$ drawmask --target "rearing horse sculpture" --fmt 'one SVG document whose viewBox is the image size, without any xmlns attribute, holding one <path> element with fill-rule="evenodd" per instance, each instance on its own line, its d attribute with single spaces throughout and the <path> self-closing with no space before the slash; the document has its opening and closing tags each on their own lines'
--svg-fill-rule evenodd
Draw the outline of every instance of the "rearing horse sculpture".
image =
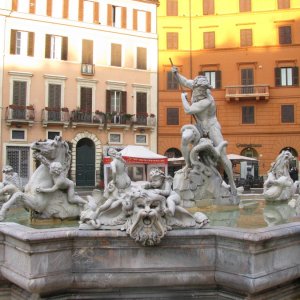
<svg viewBox="0 0 300 300">
<path fill-rule="evenodd" d="M 48 189 L 53 187 L 54 183 L 51 175 L 49 169 L 50 164 L 54 162 L 59 162 L 63 167 L 63 171 L 66 177 L 70 166 L 71 156 L 68 145 L 62 138 L 57 136 L 54 140 L 48 140 L 44 142 L 36 142 L 32 144 L 31 148 L 34 152 L 33 153 L 34 158 L 40 161 L 41 165 L 36 170 L 31 177 L 23 192 L 17 192 L 5 203 L 3 205 L 0 211 L 0 220 L 4 220 L 7 212 L 14 203 L 21 202 L 25 208 L 33 210 L 37 218 L 57 218 L 61 219 L 72 218 L 79 216 L 82 209 L 79 205 L 68 202 L 67 194 L 60 189 L 50 193 L 43 193 L 39 192 L 39 189 Z M 73 197 L 80 197 L 76 195 Z"/>
</svg>

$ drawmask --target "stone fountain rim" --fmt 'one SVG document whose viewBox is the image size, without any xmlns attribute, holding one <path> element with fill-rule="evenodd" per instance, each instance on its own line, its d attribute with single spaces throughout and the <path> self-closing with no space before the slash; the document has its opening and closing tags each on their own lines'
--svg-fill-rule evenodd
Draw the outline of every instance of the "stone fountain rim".
<svg viewBox="0 0 300 300">
<path fill-rule="evenodd" d="M 205 228 L 197 229 L 176 229 L 167 232 L 166 237 L 174 238 L 175 237 L 185 238 L 198 237 L 206 237 L 213 236 L 221 238 L 225 238 L 234 239 L 251 242 L 257 242 L 270 240 L 275 238 L 288 237 L 294 235 L 300 235 L 300 222 L 292 222 L 290 223 L 277 225 L 270 227 L 251 229 L 226 227 L 222 226 L 206 226 Z M 26 242 L 30 241 L 53 240 L 57 239 L 88 238 L 126 238 L 127 236 L 126 232 L 118 230 L 80 230 L 74 227 L 67 227 L 43 229 L 38 229 L 29 227 L 13 222 L 2 222 L 0 225 L 0 233 L 17 239 Z"/>
</svg>

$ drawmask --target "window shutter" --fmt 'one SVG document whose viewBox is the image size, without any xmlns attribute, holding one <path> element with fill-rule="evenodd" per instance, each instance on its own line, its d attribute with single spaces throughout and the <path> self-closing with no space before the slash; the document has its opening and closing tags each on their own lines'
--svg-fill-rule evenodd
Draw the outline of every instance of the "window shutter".
<svg viewBox="0 0 300 300">
<path fill-rule="evenodd" d="M 167 32 L 167 49 L 178 49 L 178 32 Z"/>
<path fill-rule="evenodd" d="M 203 15 L 209 15 L 214 14 L 214 0 L 203 0 Z"/>
<path fill-rule="evenodd" d="M 299 68 L 297 67 L 293 67 L 293 72 L 292 70 L 293 76 L 293 84 L 294 86 L 298 86 L 299 84 Z"/>
<path fill-rule="evenodd" d="M 221 87 L 221 71 L 219 70 L 215 72 L 216 78 L 216 89 L 220 89 Z"/>
<path fill-rule="evenodd" d="M 13 0 L 12 3 L 12 9 L 13 11 L 17 11 L 18 7 L 18 0 Z"/>
<path fill-rule="evenodd" d="M 121 20 L 121 27 L 123 28 L 127 28 L 127 11 L 126 7 L 122 7 L 121 10 L 121 15 L 122 13 Z"/>
<path fill-rule="evenodd" d="M 146 32 L 151 32 L 151 12 L 146 12 Z"/>
<path fill-rule="evenodd" d="M 47 34 L 46 34 L 45 49 L 45 58 L 50 58 L 51 42 L 51 35 Z"/>
<path fill-rule="evenodd" d="M 112 112 L 110 111 L 111 109 L 111 94 L 110 90 L 106 90 L 106 112 Z"/>
<path fill-rule="evenodd" d="M 94 13 L 93 11 L 94 15 L 94 19 L 93 21 L 96 25 L 97 24 L 101 23 L 99 21 L 99 2 L 94 2 L 94 8 L 93 6 L 94 10 Z"/>
<path fill-rule="evenodd" d="M 52 16 L 52 0 L 47 0 L 47 11 L 46 12 L 47 16 Z"/>
<path fill-rule="evenodd" d="M 85 111 L 86 112 L 92 112 L 92 88 L 88 87 L 81 87 L 80 94 L 80 106 L 81 110 Z"/>
<path fill-rule="evenodd" d="M 178 16 L 178 0 L 167 0 L 167 16 Z"/>
<path fill-rule="evenodd" d="M 85 64 L 93 64 L 93 41 L 91 40 L 83 40 L 82 43 L 82 63 Z"/>
<path fill-rule="evenodd" d="M 141 113 L 147 113 L 147 93 L 141 92 L 137 92 L 136 96 L 137 98 L 136 106 L 136 110 L 137 114 Z"/>
<path fill-rule="evenodd" d="M 17 31 L 12 29 L 11 32 L 10 50 L 10 54 L 15 54 L 16 52 L 16 33 Z"/>
<path fill-rule="evenodd" d="M 49 84 L 48 89 L 48 106 L 51 108 L 60 108 L 61 106 L 61 85 L 57 84 Z"/>
<path fill-rule="evenodd" d="M 112 26 L 112 20 L 113 22 L 112 15 L 112 9 L 113 11 L 112 5 L 108 4 L 107 7 L 107 24 L 108 26 Z"/>
<path fill-rule="evenodd" d="M 30 2 L 29 13 L 34 14 L 35 14 L 36 0 L 30 0 Z"/>
<path fill-rule="evenodd" d="M 62 48 L 61 59 L 63 60 L 67 60 L 68 58 L 68 38 L 66 37 L 62 37 Z"/>
<path fill-rule="evenodd" d="M 34 32 L 28 32 L 28 44 L 27 55 L 30 56 L 34 56 Z"/>
<path fill-rule="evenodd" d="M 64 0 L 63 5 L 63 18 L 68 19 L 69 13 L 69 0 Z"/>
<path fill-rule="evenodd" d="M 137 69 L 141 69 L 146 70 L 147 68 L 147 50 L 146 48 L 138 47 L 137 50 Z"/>
<path fill-rule="evenodd" d="M 179 125 L 179 109 L 177 108 L 167 108 L 167 125 Z"/>
<path fill-rule="evenodd" d="M 111 47 L 111 65 L 114 66 L 121 66 L 121 45 L 119 44 L 112 44 Z"/>
<path fill-rule="evenodd" d="M 27 83 L 24 81 L 14 81 L 13 86 L 13 104 L 20 106 L 25 106 L 26 104 L 26 99 Z"/>
<path fill-rule="evenodd" d="M 84 0 L 79 0 L 78 15 L 78 21 L 83 21 L 84 4 Z"/>
<path fill-rule="evenodd" d="M 277 67 L 274 69 L 275 77 L 275 86 L 281 86 L 281 68 Z"/>
<path fill-rule="evenodd" d="M 133 30 L 137 30 L 137 15 L 138 11 L 135 9 L 133 9 Z"/>
<path fill-rule="evenodd" d="M 127 113 L 127 93 L 126 91 L 122 91 L 122 101 L 121 112 L 123 113 Z"/>
</svg>

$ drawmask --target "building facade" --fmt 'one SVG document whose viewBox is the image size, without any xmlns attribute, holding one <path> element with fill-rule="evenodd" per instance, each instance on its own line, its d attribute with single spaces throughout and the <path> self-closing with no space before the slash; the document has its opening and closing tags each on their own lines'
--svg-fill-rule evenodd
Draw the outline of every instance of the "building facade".
<svg viewBox="0 0 300 300">
<path fill-rule="evenodd" d="M 256 157 L 258 161 L 260 175 L 266 175 L 271 163 L 283 149 L 289 149 L 295 157 L 296 165 L 300 151 L 300 100 L 299 77 L 300 49 L 300 3 L 296 0 L 234 0 L 226 1 L 226 6 L 223 0 L 161 0 L 158 11 L 159 55 L 159 118 L 160 122 L 158 138 L 159 153 L 171 156 L 180 156 L 181 135 L 180 130 L 181 126 L 191 122 L 191 118 L 185 114 L 181 104 L 180 87 L 170 72 L 171 65 L 169 57 L 184 76 L 190 79 L 200 74 L 206 75 L 213 87 L 212 93 L 217 104 L 217 116 L 222 128 L 224 139 L 230 142 L 226 152 Z M 189 100 L 191 94 L 188 90 Z"/>
<path fill-rule="evenodd" d="M 30 144 L 37 140 L 52 139 L 57 135 L 68 141 L 72 152 L 71 178 L 80 186 L 96 186 L 100 179 L 100 166 L 103 155 L 108 147 L 122 147 L 129 144 L 146 146 L 153 151 L 157 151 L 157 128 L 156 124 L 157 106 L 157 36 L 156 19 L 157 1 L 133 0 L 121 1 L 111 0 L 3 0 L 0 5 L 0 23 L 1 33 L 0 50 L 2 54 L 0 65 L 3 71 L 0 75 L 1 125 L 1 165 L 10 164 L 18 172 L 25 183 L 36 167 L 31 155 Z"/>
</svg>

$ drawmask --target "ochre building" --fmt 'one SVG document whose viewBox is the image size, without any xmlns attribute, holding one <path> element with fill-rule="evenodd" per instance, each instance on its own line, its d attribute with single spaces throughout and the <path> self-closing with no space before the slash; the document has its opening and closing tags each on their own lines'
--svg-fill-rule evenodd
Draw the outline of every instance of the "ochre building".
<svg viewBox="0 0 300 300">
<path fill-rule="evenodd" d="M 170 156 L 179 156 L 181 140 L 180 130 L 183 125 L 191 122 L 191 117 L 186 115 L 182 107 L 180 94 L 181 90 L 170 71 L 171 65 L 170 58 L 184 76 L 190 79 L 200 74 L 206 75 L 213 87 L 212 93 L 217 105 L 217 117 L 221 124 L 224 137 L 229 143 L 227 152 L 257 157 L 260 175 L 266 175 L 271 163 L 283 149 L 288 149 L 294 154 L 297 165 L 300 151 L 300 100 L 299 77 L 300 49 L 300 3 L 296 0 L 270 0 L 266 1 L 256 0 L 205 0 L 199 1 L 189 0 L 162 0 L 158 9 L 159 57 L 159 118 L 158 153 Z"/>
</svg>

